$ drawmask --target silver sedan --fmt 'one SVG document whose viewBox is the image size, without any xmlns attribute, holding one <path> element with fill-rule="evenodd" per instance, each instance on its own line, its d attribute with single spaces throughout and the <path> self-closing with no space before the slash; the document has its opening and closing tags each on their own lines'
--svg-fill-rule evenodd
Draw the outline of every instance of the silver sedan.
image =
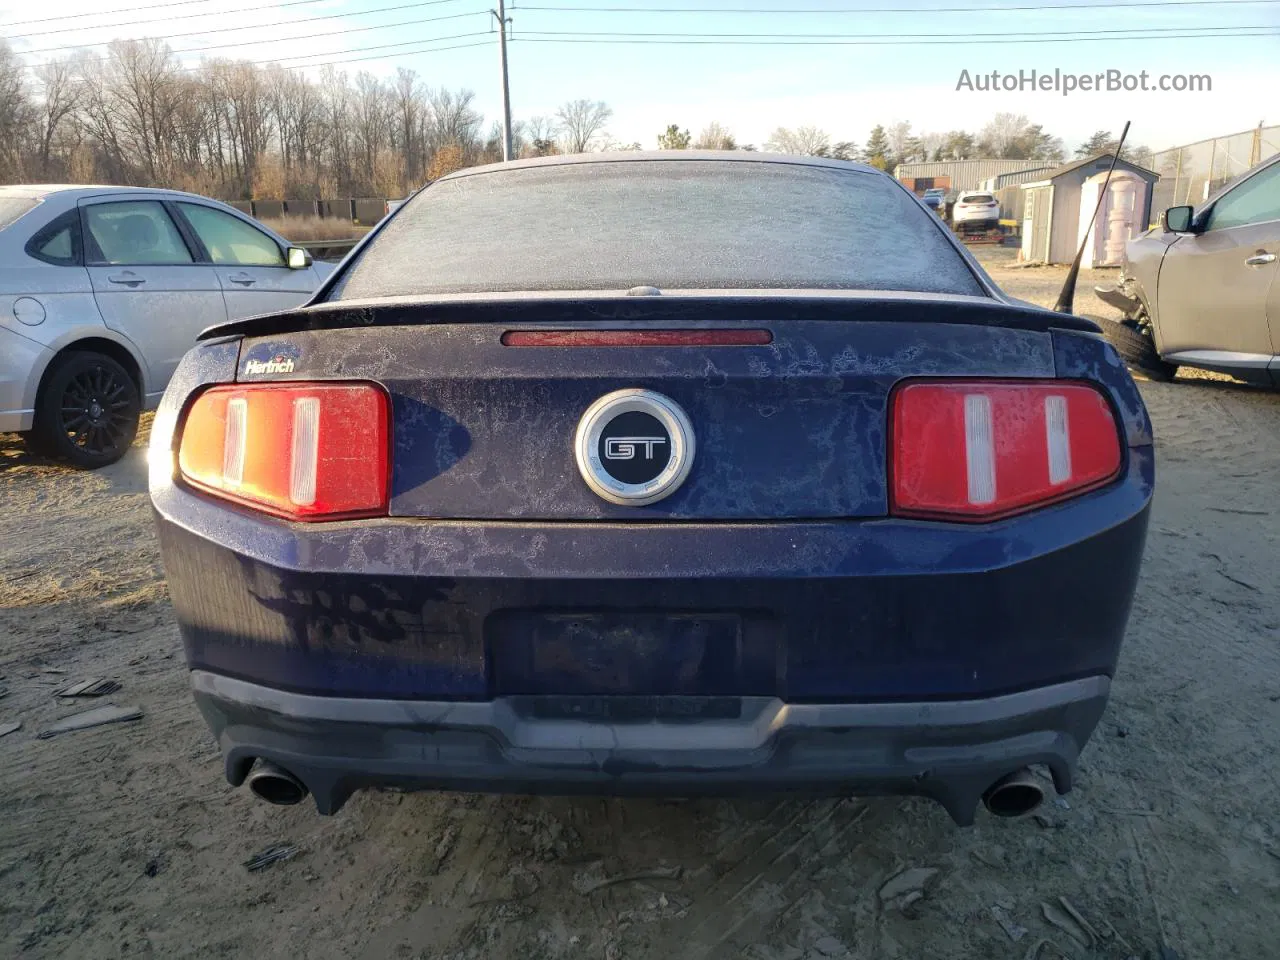
<svg viewBox="0 0 1280 960">
<path fill-rule="evenodd" d="M 202 330 L 215 324 L 302 304 L 331 269 L 232 207 L 198 196 L 172 191 L 118 187 L 11 186 L 0 188 L 0 432 L 21 432 L 33 448 L 86 469 L 105 465 L 122 457 L 135 436 L 140 411 L 156 406 L 178 362 Z"/>
</svg>

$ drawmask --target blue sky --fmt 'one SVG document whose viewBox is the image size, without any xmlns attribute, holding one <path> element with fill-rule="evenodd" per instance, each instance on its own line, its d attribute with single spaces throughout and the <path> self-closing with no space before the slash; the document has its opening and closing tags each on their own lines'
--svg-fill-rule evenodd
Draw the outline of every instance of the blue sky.
<svg viewBox="0 0 1280 960">
<path fill-rule="evenodd" d="M 908 0 L 900 12 L 868 12 L 894 6 L 892 0 L 519 0 L 508 6 L 514 37 L 510 50 L 513 112 L 517 118 L 552 114 L 560 102 L 581 97 L 604 100 L 615 110 L 608 131 L 618 142 L 638 141 L 648 148 L 669 122 L 694 131 L 715 119 L 731 129 L 741 142 L 763 143 L 775 126 L 818 125 L 836 140 L 864 141 L 872 125 L 909 119 L 917 132 L 964 127 L 975 131 L 997 110 L 1024 113 L 1073 146 L 1099 127 L 1118 131 L 1127 118 L 1134 122 L 1131 139 L 1158 149 L 1267 122 L 1279 123 L 1274 92 L 1280 89 L 1280 0 L 1099 9 L 1098 0 L 1053 0 L 1078 9 L 980 10 L 974 8 L 1033 6 L 1036 0 Z M 290 63 L 376 57 L 339 68 L 389 74 L 399 65 L 415 69 L 428 84 L 472 88 L 487 118 L 499 116 L 497 46 L 487 37 L 493 0 L 444 0 L 370 13 L 414 0 L 312 0 L 282 8 L 250 10 L 269 0 L 203 0 L 151 10 L 101 14 L 101 0 L 57 0 L 43 7 L 0 5 L 0 30 L 32 63 L 58 54 L 50 48 L 135 36 L 171 36 L 174 49 Z M 1106 71 L 1210 74 L 1214 89 L 1201 93 L 1016 92 L 991 94 L 955 90 L 961 72 L 1055 70 L 1080 74 Z M 920 34 L 906 44 L 785 46 L 613 44 L 594 34 L 808 34 L 815 40 L 835 40 L 839 34 Z M 1230 32 L 1247 28 L 1270 29 L 1270 35 L 1031 43 L 1031 34 L 1067 31 L 1141 30 Z M 658 12 L 694 8 L 788 10 L 784 13 Z M 79 19 L 11 26 L 17 20 L 90 12 Z M 589 43 L 542 43 L 548 32 L 572 32 Z M 631 7 L 631 13 L 538 8 Z M 466 44 L 465 48 L 423 54 L 418 47 Z M 146 6 L 154 0 L 117 0 L 117 6 Z M 936 7 L 963 7 L 961 12 L 921 12 Z M 1019 43 L 979 42 L 1021 36 Z"/>
</svg>

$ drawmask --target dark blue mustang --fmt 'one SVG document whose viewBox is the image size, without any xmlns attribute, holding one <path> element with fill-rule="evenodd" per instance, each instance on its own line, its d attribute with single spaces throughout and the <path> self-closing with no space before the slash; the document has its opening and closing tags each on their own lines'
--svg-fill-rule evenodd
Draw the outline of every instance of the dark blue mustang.
<svg viewBox="0 0 1280 960">
<path fill-rule="evenodd" d="M 211 329 L 175 374 L 153 426 L 151 494 L 197 702 L 223 747 L 228 779 L 278 803 L 314 795 L 321 812 L 335 812 L 358 787 L 673 794 L 791 789 L 927 795 L 968 824 L 982 798 L 995 814 L 1024 814 L 1043 796 L 1027 767 L 1043 763 L 1064 792 L 1108 695 L 1143 552 L 1154 465 L 1150 422 L 1129 373 L 1090 321 L 1009 300 L 923 204 L 881 171 L 837 161 L 675 151 L 542 159 L 461 171 L 424 188 L 358 247 L 307 307 Z"/>
</svg>

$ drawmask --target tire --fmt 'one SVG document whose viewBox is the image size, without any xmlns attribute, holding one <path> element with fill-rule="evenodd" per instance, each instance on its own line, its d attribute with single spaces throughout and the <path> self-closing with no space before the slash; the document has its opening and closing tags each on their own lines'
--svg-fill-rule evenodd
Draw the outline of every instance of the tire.
<svg viewBox="0 0 1280 960">
<path fill-rule="evenodd" d="M 1101 327 L 1106 338 L 1129 365 L 1153 380 L 1164 382 L 1172 380 L 1176 374 L 1178 366 L 1162 360 L 1149 333 L 1128 324 L 1100 317 L 1087 315 Z"/>
<path fill-rule="evenodd" d="M 116 462 L 125 455 L 137 434 L 141 404 L 137 385 L 123 366 L 109 356 L 97 352 L 74 351 L 59 358 L 47 375 L 37 400 L 33 427 L 27 442 L 32 449 L 81 469 L 95 469 Z"/>
</svg>

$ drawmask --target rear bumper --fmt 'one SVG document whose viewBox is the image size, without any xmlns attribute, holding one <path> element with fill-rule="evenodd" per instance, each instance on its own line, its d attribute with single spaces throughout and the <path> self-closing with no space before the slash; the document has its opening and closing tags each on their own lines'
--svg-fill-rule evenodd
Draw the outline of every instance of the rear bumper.
<svg viewBox="0 0 1280 960">
<path fill-rule="evenodd" d="M 1104 710 L 1110 680 L 1097 676 L 985 699 L 931 702 L 789 704 L 768 696 L 735 699 L 723 718 L 678 722 L 549 719 L 545 708 L 562 709 L 565 697 L 511 697 L 478 702 L 321 697 L 290 693 L 196 669 L 191 676 L 197 702 L 223 749 L 228 781 L 239 786 L 257 758 L 271 760 L 305 783 L 323 814 L 336 812 L 355 790 L 365 787 L 566 794 L 686 795 L 795 790 L 861 794 L 919 795 L 938 801 L 961 826 L 971 824 L 983 793 L 999 778 L 1030 764 L 1046 764 L 1060 793 L 1071 789 L 1079 753 Z"/>
<path fill-rule="evenodd" d="M 905 521 L 730 525 L 525 524 L 376 520 L 308 527 L 215 506 L 176 486 L 156 496 L 159 538 L 190 667 L 291 692 L 327 697 L 485 701 L 508 694 L 760 696 L 811 703 L 977 699 L 1114 672 L 1141 561 L 1150 493 L 1150 449 L 1131 451 L 1137 468 L 1115 486 L 1064 505 L 976 530 L 958 525 Z"/>
<path fill-rule="evenodd" d="M 977 216 L 956 218 L 954 225 L 957 229 L 972 230 L 995 230 L 999 225 L 999 218 L 997 214 L 993 216 Z"/>
</svg>

